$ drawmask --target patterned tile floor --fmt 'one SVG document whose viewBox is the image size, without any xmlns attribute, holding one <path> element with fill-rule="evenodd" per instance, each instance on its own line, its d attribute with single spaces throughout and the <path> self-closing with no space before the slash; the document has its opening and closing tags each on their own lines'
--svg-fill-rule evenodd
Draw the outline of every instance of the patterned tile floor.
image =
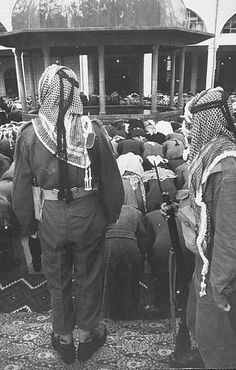
<svg viewBox="0 0 236 370">
<path fill-rule="evenodd" d="M 83 365 L 78 362 L 69 366 L 65 366 L 56 353 L 51 347 L 50 343 L 51 323 L 51 312 L 43 314 L 31 313 L 24 313 L 0 314 L 0 370 L 42 370 L 50 369 L 57 370 L 66 369 L 109 370 L 113 369 L 130 370 L 145 370 L 168 369 L 168 357 L 174 348 L 172 331 L 170 320 L 166 319 L 160 320 L 109 321 L 105 321 L 108 327 L 108 338 L 106 344 L 94 354 L 92 358 Z M 75 329 L 75 342 L 78 343 L 78 333 Z"/>
</svg>

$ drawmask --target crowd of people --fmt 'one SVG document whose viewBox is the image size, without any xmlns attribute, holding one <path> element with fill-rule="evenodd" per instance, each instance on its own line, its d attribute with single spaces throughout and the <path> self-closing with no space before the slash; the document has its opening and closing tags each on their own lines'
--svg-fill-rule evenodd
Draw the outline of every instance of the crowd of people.
<svg viewBox="0 0 236 370">
<path fill-rule="evenodd" d="M 124 91 L 119 92 L 115 91 L 110 94 L 106 94 L 105 98 L 106 106 L 118 106 L 116 105 L 125 106 L 139 106 L 143 105 L 149 110 L 151 106 L 151 96 L 144 96 L 141 104 L 141 97 L 139 93 L 135 92 L 128 93 Z M 22 106 L 19 97 L 3 96 L 0 99 L 0 125 L 14 121 L 14 122 L 18 122 L 22 121 Z M 84 107 L 86 107 L 85 110 L 89 110 L 89 107 L 99 107 L 99 94 L 93 93 L 87 96 L 82 90 L 80 93 L 80 98 Z M 39 101 L 38 95 L 35 96 L 36 103 L 33 103 L 32 97 L 28 96 L 26 100 L 27 110 L 30 114 L 37 114 L 40 106 Z M 158 90 L 157 97 L 157 103 L 158 107 L 163 109 L 169 106 L 170 102 L 170 95 L 167 93 L 163 93 Z M 183 95 L 183 100 L 184 104 L 192 98 L 193 94 L 190 92 L 186 93 L 186 91 Z M 178 95 L 176 92 L 173 102 L 173 106 L 177 107 L 178 101 Z"/>
<path fill-rule="evenodd" d="M 150 291 L 145 305 L 158 311 L 163 300 L 168 304 L 176 289 L 167 288 L 176 271 L 170 263 L 173 237 L 168 221 L 174 209 L 181 258 L 187 271 L 181 272 L 177 266 L 177 288 L 181 290 L 179 274 L 183 275 L 187 285 L 190 289 L 181 320 L 187 323 L 187 330 L 197 342 L 203 366 L 210 368 L 236 368 L 235 345 L 234 295 L 236 274 L 235 259 L 234 193 L 236 145 L 232 102 L 222 88 L 210 89 L 197 94 L 185 106 L 185 117 L 180 117 L 179 121 L 162 121 L 133 119 L 116 121 L 106 124 L 83 115 L 83 105 L 76 75 L 69 68 L 57 65 L 52 65 L 43 72 L 39 82 L 39 115 L 30 121 L 0 128 L 1 178 L 0 182 L 1 204 L 1 235 L 12 226 L 12 234 L 16 230 L 27 236 L 35 270 L 41 270 L 46 277 L 50 294 L 53 318 L 51 340 L 53 348 L 58 351 L 65 363 L 73 363 L 76 358 L 84 363 L 107 339 L 107 329 L 100 319 L 105 318 L 125 320 L 135 318 L 140 306 L 142 286 Z M 77 350 L 74 343 L 73 331 L 77 324 L 80 340 Z M 9 246 L 1 249 L 0 264 L 2 259 L 12 255 Z M 176 307 L 171 307 L 177 312 L 182 303 L 177 302 Z M 170 199 L 169 204 L 165 203 L 167 193 Z M 181 362 L 176 349 L 177 364 Z M 144 280 L 148 272 L 149 280 Z M 7 184 L 8 193 L 4 192 Z"/>
<path fill-rule="evenodd" d="M 4 125 L 8 123 L 17 122 L 21 122 L 22 120 L 22 106 L 18 97 L 9 97 L 3 96 L 1 97 L 0 98 L 0 126 Z M 29 98 L 27 98 L 27 106 L 29 110 L 32 110 L 33 106 L 32 105 L 32 100 Z"/>
</svg>

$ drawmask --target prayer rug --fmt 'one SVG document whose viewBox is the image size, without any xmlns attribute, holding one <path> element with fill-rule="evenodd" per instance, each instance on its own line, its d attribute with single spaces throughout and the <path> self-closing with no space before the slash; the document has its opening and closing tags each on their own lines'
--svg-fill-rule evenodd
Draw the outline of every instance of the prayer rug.
<svg viewBox="0 0 236 370">
<path fill-rule="evenodd" d="M 127 370 L 131 369 L 142 370 L 169 369 L 168 360 L 169 356 L 174 349 L 173 337 L 170 320 L 150 320 L 116 321 L 104 320 L 108 328 L 108 336 L 106 344 L 94 354 L 90 360 L 83 364 L 77 361 L 72 366 L 64 365 L 60 359 L 56 351 L 53 350 L 50 343 L 50 335 L 52 330 L 51 323 L 51 312 L 43 314 L 31 313 L 22 313 L 0 314 L 0 348 L 1 370 L 44 370 L 48 369 L 55 370 L 67 369 L 88 370 L 107 370 L 116 369 Z M 74 335 L 76 344 L 78 344 L 78 332 L 75 328 Z"/>
<path fill-rule="evenodd" d="M 47 283 L 43 275 L 27 275 L 25 276 L 13 281 L 5 281 L 0 283 L 0 312 L 5 313 L 9 313 L 22 311 L 35 312 L 43 312 L 47 311 L 51 308 L 50 303 L 50 296 L 47 287 Z"/>
</svg>

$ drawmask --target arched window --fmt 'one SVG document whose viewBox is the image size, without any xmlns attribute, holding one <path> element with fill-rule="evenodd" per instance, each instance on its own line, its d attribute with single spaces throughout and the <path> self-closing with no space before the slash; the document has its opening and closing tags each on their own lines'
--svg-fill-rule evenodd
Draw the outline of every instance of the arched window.
<svg viewBox="0 0 236 370">
<path fill-rule="evenodd" d="M 234 14 L 225 24 L 222 30 L 222 33 L 236 33 L 236 14 Z"/>
<path fill-rule="evenodd" d="M 196 13 L 189 9 L 187 9 L 188 21 L 188 28 L 192 30 L 205 31 L 206 31 L 206 28 L 204 22 L 202 20 Z"/>
<path fill-rule="evenodd" d="M 18 96 L 18 92 L 17 81 L 16 73 L 15 69 L 11 68 L 11 69 L 6 70 L 4 74 L 4 79 L 5 85 L 6 95 L 11 97 L 16 96 L 14 97 Z"/>
</svg>

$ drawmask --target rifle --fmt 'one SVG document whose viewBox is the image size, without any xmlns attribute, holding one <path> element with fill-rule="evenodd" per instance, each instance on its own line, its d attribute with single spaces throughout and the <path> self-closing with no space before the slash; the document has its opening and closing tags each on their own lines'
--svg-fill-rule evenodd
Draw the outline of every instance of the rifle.
<svg viewBox="0 0 236 370">
<path fill-rule="evenodd" d="M 189 291 L 188 282 L 187 271 L 181 246 L 175 216 L 175 211 L 172 206 L 173 202 L 170 198 L 170 194 L 166 192 L 163 192 L 161 182 L 160 180 L 156 163 L 154 165 L 158 183 L 161 193 L 162 202 L 169 206 L 167 213 L 168 217 L 167 220 L 171 246 L 169 253 L 169 284 L 170 304 L 171 316 L 173 325 L 175 346 L 174 357 L 176 358 L 191 348 L 190 337 L 186 321 L 186 310 Z M 178 333 L 177 334 L 176 321 L 176 311 L 177 305 L 180 320 Z"/>
</svg>

